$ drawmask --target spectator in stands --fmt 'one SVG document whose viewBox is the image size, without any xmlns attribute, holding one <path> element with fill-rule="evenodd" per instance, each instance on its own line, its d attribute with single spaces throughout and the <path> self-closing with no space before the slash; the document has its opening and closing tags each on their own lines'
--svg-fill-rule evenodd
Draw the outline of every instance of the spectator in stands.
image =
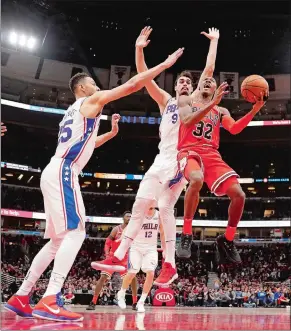
<svg viewBox="0 0 291 331">
<path fill-rule="evenodd" d="M 258 290 L 257 295 L 257 306 L 264 306 L 265 308 L 266 304 L 266 297 L 267 295 L 264 289 L 262 287 Z"/>
<path fill-rule="evenodd" d="M 4 136 L 7 131 L 7 127 L 4 125 L 5 124 L 1 122 L 1 136 Z"/>
</svg>

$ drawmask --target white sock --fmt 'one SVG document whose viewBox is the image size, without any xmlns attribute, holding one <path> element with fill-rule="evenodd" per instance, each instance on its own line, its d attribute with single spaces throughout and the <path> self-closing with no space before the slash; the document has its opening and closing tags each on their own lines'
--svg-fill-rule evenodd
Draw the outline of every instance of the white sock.
<svg viewBox="0 0 291 331">
<path fill-rule="evenodd" d="M 176 240 L 172 240 L 170 241 L 166 241 L 166 251 L 165 262 L 167 262 L 171 264 L 173 268 L 176 268 L 175 262 L 175 258 Z"/>
<path fill-rule="evenodd" d="M 115 251 L 114 256 L 121 260 L 123 259 L 131 244 L 139 232 L 142 226 L 145 216 L 153 201 L 153 200 L 146 199 L 142 198 L 136 198 L 135 202 L 133 206 L 131 219 L 130 220 L 125 230 L 124 237 L 121 242 L 117 250 Z"/>
<path fill-rule="evenodd" d="M 123 295 L 125 295 L 126 291 L 126 289 L 121 288 L 119 292 Z"/>
<path fill-rule="evenodd" d="M 55 257 L 54 265 L 53 269 L 47 289 L 44 295 L 44 297 L 51 295 L 54 295 L 60 292 L 64 282 L 71 268 L 80 249 L 85 238 L 85 230 L 76 229 L 74 230 L 70 230 L 66 233 L 62 242 Z"/>
<path fill-rule="evenodd" d="M 145 304 L 144 303 L 146 299 L 148 294 L 146 293 L 142 293 L 142 294 L 138 302 L 139 303 Z"/>
<path fill-rule="evenodd" d="M 22 284 L 16 294 L 21 296 L 28 295 L 40 277 L 51 262 L 54 258 L 58 250 L 63 239 L 63 237 L 59 237 L 61 238 L 51 240 L 47 243 L 43 247 L 35 257 L 27 274 Z"/>
</svg>

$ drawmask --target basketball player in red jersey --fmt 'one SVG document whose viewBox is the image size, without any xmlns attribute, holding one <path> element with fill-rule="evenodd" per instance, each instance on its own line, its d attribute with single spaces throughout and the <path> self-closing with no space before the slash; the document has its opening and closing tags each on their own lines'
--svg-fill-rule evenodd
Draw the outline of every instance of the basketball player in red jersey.
<svg viewBox="0 0 291 331">
<path fill-rule="evenodd" d="M 226 259 L 230 262 L 240 263 L 241 259 L 233 243 L 234 238 L 237 226 L 241 218 L 245 201 L 245 195 L 237 179 L 238 174 L 223 161 L 218 151 L 220 131 L 220 124 L 232 134 L 236 134 L 240 133 L 260 110 L 265 103 L 263 95 L 258 99 L 249 113 L 237 121 L 232 118 L 229 111 L 225 108 L 217 106 L 226 92 L 227 83 L 223 83 L 217 90 L 216 80 L 213 78 L 214 64 L 205 68 L 201 76 L 197 88 L 190 97 L 185 95 L 180 96 L 178 102 L 180 121 L 181 121 L 179 133 L 178 152 L 178 161 L 180 170 L 189 182 L 189 186 L 185 194 L 184 211 L 184 219 L 183 232 L 181 237 L 181 241 L 177 250 L 177 255 L 182 258 L 189 258 L 191 254 L 192 230 L 192 221 L 198 205 L 199 199 L 199 192 L 202 187 L 204 180 L 213 194 L 218 196 L 227 195 L 231 200 L 229 208 L 228 226 L 225 234 L 217 238 L 217 246 L 220 254 L 221 262 Z M 217 44 L 219 37 L 219 31 L 215 29 L 210 29 L 209 34 L 205 34 L 211 41 L 211 43 Z"/>
<path fill-rule="evenodd" d="M 104 248 L 104 251 L 106 258 L 113 255 L 116 250 L 119 246 L 121 241 L 121 237 L 124 230 L 128 224 L 131 217 L 131 212 L 127 211 L 123 215 L 123 224 L 114 227 L 109 235 L 106 240 Z M 89 310 L 94 310 L 98 300 L 99 295 L 104 285 L 111 277 L 114 272 L 106 271 L 102 271 L 101 276 L 96 285 L 94 295 L 92 300 L 89 305 L 86 309 Z M 132 281 L 131 286 L 132 292 L 133 310 L 136 310 L 137 298 L 137 285 L 138 287 L 136 276 Z M 127 267 L 128 254 L 127 253 L 122 262 L 125 268 Z M 121 279 L 127 274 L 127 270 L 120 272 Z M 94 268 L 94 262 L 90 265 Z"/>
</svg>

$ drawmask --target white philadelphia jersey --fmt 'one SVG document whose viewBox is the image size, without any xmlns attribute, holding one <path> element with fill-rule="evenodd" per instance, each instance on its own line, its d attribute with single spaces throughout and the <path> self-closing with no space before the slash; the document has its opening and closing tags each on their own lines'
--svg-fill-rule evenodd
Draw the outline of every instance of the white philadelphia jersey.
<svg viewBox="0 0 291 331">
<path fill-rule="evenodd" d="M 171 98 L 168 102 L 162 115 L 162 118 L 159 129 L 160 137 L 159 149 L 161 154 L 177 154 L 177 149 L 179 130 L 180 122 L 178 110 L 177 101 L 175 98 Z"/>
<path fill-rule="evenodd" d="M 157 247 L 158 234 L 160 221 L 159 220 L 159 212 L 155 210 L 155 213 L 152 218 L 146 217 L 145 218 L 141 229 L 136 237 L 133 242 L 133 247 L 134 245 L 143 246 L 150 246 Z"/>
<path fill-rule="evenodd" d="M 54 157 L 65 159 L 72 161 L 72 164 L 76 164 L 80 173 L 84 167 L 85 167 L 93 153 L 95 146 L 95 142 L 100 124 L 101 112 L 100 112 L 99 116 L 94 119 L 86 118 L 80 113 L 80 109 L 85 97 L 79 99 L 67 109 L 63 118 L 59 125 L 60 126 L 58 138 L 58 145 Z"/>
</svg>

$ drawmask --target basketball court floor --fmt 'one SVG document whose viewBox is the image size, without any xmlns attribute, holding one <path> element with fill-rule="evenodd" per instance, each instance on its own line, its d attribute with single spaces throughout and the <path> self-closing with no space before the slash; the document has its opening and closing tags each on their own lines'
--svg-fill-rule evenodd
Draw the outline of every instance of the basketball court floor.
<svg viewBox="0 0 291 331">
<path fill-rule="evenodd" d="M 87 312 L 84 307 L 75 307 L 71 309 L 73 310 L 84 313 L 84 321 L 76 323 L 62 323 L 47 321 L 43 321 L 32 319 L 24 319 L 17 317 L 12 313 L 7 311 L 2 308 L 1 313 L 1 330 L 290 330 L 290 308 L 284 308 L 280 309 L 272 308 L 231 308 L 163 307 L 146 307 L 146 313 L 137 313 L 131 310 L 131 307 L 121 311 L 117 306 L 102 306 L 91 312 Z"/>
</svg>

